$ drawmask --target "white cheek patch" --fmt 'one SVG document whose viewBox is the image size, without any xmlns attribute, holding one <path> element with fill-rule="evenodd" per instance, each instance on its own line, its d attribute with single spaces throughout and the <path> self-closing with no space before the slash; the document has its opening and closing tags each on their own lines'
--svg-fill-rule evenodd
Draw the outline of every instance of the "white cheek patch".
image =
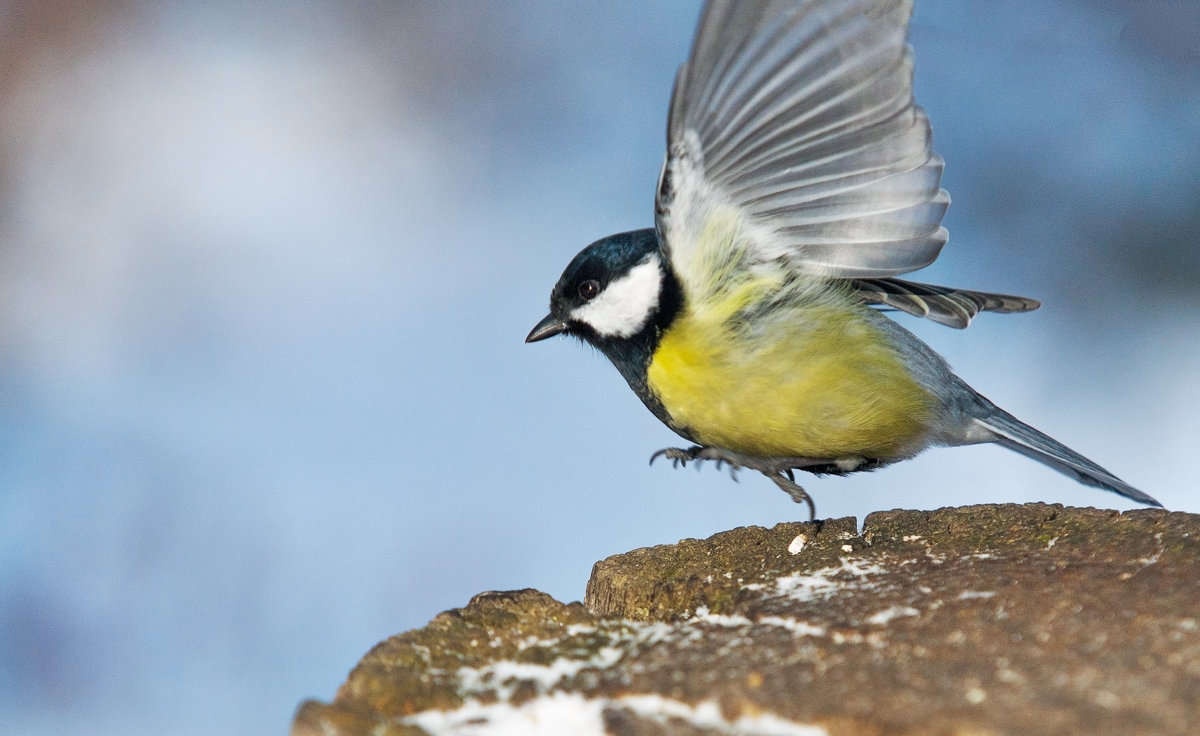
<svg viewBox="0 0 1200 736">
<path fill-rule="evenodd" d="M 613 281 L 593 300 L 573 310 L 570 315 L 571 319 L 587 324 L 603 337 L 631 337 L 643 328 L 659 305 L 662 276 L 658 256 L 651 254 L 646 260 L 634 267 L 625 275 Z"/>
</svg>

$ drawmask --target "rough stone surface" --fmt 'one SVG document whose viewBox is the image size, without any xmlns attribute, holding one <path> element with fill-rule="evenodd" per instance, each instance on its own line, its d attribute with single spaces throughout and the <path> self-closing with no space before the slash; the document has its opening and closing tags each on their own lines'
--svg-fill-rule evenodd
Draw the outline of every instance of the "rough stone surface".
<svg viewBox="0 0 1200 736">
<path fill-rule="evenodd" d="M 562 604 L 535 590 L 480 594 L 465 607 L 440 614 L 425 628 L 393 637 L 367 654 L 331 703 L 305 702 L 296 715 L 292 734 L 486 734 L 491 733 L 640 734 L 967 734 L 1200 733 L 1200 516 L 1154 510 L 1116 512 L 1035 504 L 876 513 L 868 516 L 860 535 L 853 519 L 734 529 L 711 538 L 634 551 L 598 562 L 587 587 L 586 604 Z"/>
</svg>

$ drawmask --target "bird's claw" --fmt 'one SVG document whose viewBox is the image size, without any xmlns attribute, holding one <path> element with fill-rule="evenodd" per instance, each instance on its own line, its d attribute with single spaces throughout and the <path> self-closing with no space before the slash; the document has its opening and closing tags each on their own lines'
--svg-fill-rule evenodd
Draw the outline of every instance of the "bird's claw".
<svg viewBox="0 0 1200 736">
<path fill-rule="evenodd" d="M 813 462 L 802 458 L 764 459 L 741 455 L 716 448 L 695 445 L 688 448 L 664 448 L 652 454 L 649 461 L 651 465 L 660 457 L 670 459 L 674 468 L 686 467 L 688 462 L 696 462 L 698 468 L 700 462 L 707 460 L 713 461 L 719 470 L 728 465 L 731 478 L 737 483 L 737 471 L 744 468 L 757 470 L 768 477 L 797 503 L 806 503 L 810 512 L 810 521 L 815 520 L 815 505 L 812 499 L 795 480 L 793 468 L 804 466 Z"/>
<path fill-rule="evenodd" d="M 794 480 L 794 476 L 790 468 L 779 474 L 766 474 L 778 487 L 789 495 L 794 502 L 807 504 L 810 514 L 810 521 L 815 521 L 815 505 L 810 495 L 799 485 Z"/>
<path fill-rule="evenodd" d="M 674 468 L 685 467 L 689 461 L 696 460 L 698 452 L 704 448 L 697 446 L 686 449 L 678 448 L 664 448 L 652 454 L 649 461 L 652 466 L 659 457 L 664 457 L 670 460 Z"/>
</svg>

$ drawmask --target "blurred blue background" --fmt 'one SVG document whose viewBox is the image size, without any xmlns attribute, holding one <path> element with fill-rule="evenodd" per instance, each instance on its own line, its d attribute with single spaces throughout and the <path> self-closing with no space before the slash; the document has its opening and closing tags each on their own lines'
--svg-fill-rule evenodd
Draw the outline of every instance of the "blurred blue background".
<svg viewBox="0 0 1200 736">
<path fill-rule="evenodd" d="M 568 258 L 596 237 L 650 225 L 671 80 L 688 47 L 700 4 L 487 2 L 237 3 L 0 0 L 0 733 L 194 734 L 282 733 L 301 698 L 328 698 L 370 646 L 484 590 L 534 586 L 565 600 L 580 599 L 592 562 L 611 554 L 745 525 L 801 519 L 806 514 L 762 477 L 646 466 L 651 451 L 676 443 L 597 353 L 568 341 L 523 345 Z M 930 112 L 951 195 L 949 247 L 920 280 L 1037 296 L 1046 306 L 1029 316 L 983 316 L 965 333 L 903 318 L 984 394 L 1179 510 L 1200 511 L 1194 470 L 1200 385 L 1200 5 L 1194 0 L 919 0 L 912 30 L 918 100 Z M 806 479 L 822 517 L 864 516 L 872 510 L 1031 500 L 1119 508 L 1131 505 L 996 447 L 932 451 L 902 466 L 845 479 Z"/>
</svg>

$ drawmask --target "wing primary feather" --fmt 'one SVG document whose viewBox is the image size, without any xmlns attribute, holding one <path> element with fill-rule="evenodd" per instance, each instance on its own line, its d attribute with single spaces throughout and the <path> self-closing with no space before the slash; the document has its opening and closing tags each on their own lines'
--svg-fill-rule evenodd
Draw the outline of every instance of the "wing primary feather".
<svg viewBox="0 0 1200 736">
<path fill-rule="evenodd" d="M 724 136 L 704 142 L 710 146 L 706 158 L 714 170 L 732 169 L 731 160 L 741 169 L 744 155 L 750 147 L 744 142 L 752 136 L 760 136 L 788 118 L 791 111 L 805 109 L 814 104 L 811 100 L 821 92 L 845 85 L 851 92 L 858 81 L 871 79 L 889 67 L 901 65 L 902 56 L 887 47 L 865 46 L 848 55 L 844 49 L 819 47 L 811 53 L 832 56 L 832 60 L 821 64 L 822 59 L 801 54 L 770 70 L 770 83 L 755 89 L 751 97 L 727 100 L 726 107 L 735 111 L 731 118 L 719 109 L 712 128 L 738 131 L 737 135 Z M 792 68 L 817 74 L 812 77 L 803 77 L 805 83 L 789 89 L 790 83 L 803 78 L 785 73 Z M 851 26 L 842 29 L 844 43 L 863 35 L 857 27 Z"/>
<path fill-rule="evenodd" d="M 711 214 L 722 210 L 744 224 L 740 235 L 749 263 L 782 262 L 795 272 L 816 273 L 829 278 L 885 278 L 921 268 L 936 259 L 947 235 L 940 222 L 950 198 L 939 188 L 943 162 L 931 149 L 929 120 L 912 99 L 912 52 L 906 41 L 910 0 L 848 0 L 836 3 L 759 0 L 710 0 L 704 9 L 688 61 L 679 70 L 670 107 L 667 156 L 656 199 L 656 224 L 666 255 L 681 262 L 691 260 L 686 253 L 705 246 L 696 237 Z"/>
<path fill-rule="evenodd" d="M 1040 302 L 1034 299 L 1010 295 L 950 288 L 891 278 L 876 279 L 852 279 L 850 283 L 858 297 L 867 303 L 885 305 L 918 317 L 925 317 L 941 324 L 960 329 L 967 327 L 973 318 L 981 312 L 1014 313 L 1031 311 L 1040 307 Z"/>
<path fill-rule="evenodd" d="M 847 98 L 859 93 L 865 94 L 868 86 L 879 85 L 878 80 L 866 79 L 842 88 L 834 98 L 821 102 L 811 101 L 808 106 L 762 135 L 754 146 L 747 146 L 740 159 L 740 164 L 746 171 L 757 170 L 774 161 L 782 162 L 785 155 L 790 160 L 804 160 L 813 149 L 884 118 L 883 111 L 895 109 L 901 100 L 883 97 L 877 104 L 863 107 L 838 106 Z M 783 170 L 789 169 L 784 162 Z"/>
</svg>

